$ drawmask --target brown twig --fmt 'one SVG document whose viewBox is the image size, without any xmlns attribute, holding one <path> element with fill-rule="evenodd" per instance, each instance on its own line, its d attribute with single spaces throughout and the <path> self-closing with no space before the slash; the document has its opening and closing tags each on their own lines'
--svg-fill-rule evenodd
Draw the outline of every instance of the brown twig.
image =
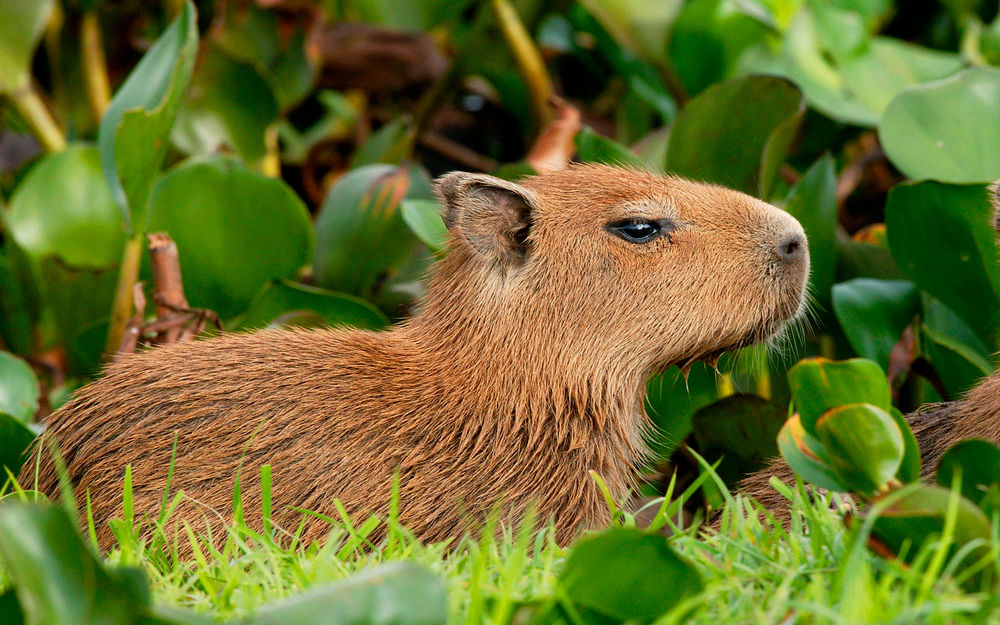
<svg viewBox="0 0 1000 625">
<path fill-rule="evenodd" d="M 189 305 L 184 294 L 177 246 L 165 232 L 148 234 L 150 260 L 153 279 L 153 300 L 156 304 L 156 319 L 165 319 L 170 317 L 178 310 L 189 310 Z M 182 334 L 183 327 L 172 327 L 157 335 L 157 343 L 169 343 L 176 342 Z"/>
<path fill-rule="evenodd" d="M 461 144 L 454 141 L 435 131 L 425 130 L 418 138 L 418 143 L 422 146 L 431 150 L 459 164 L 464 168 L 475 171 L 492 172 L 499 166 L 498 161 L 487 156 L 480 154 Z"/>
<path fill-rule="evenodd" d="M 135 310 L 135 314 L 129 319 L 122 332 L 121 339 L 112 360 L 117 361 L 125 354 L 131 354 L 135 352 L 137 347 L 139 338 L 143 332 L 143 324 L 146 301 L 143 282 L 136 282 L 133 287 L 133 303 Z"/>
<path fill-rule="evenodd" d="M 575 139 L 581 127 L 581 115 L 578 109 L 560 98 L 554 96 L 550 98 L 551 105 L 555 111 L 555 116 L 540 132 L 526 158 L 527 162 L 538 172 L 563 170 L 576 151 Z"/>
</svg>

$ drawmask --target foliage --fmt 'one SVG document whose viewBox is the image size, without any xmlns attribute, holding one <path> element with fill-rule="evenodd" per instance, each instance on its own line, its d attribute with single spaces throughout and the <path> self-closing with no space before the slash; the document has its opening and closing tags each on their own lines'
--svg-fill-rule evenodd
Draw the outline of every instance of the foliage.
<svg viewBox="0 0 1000 625">
<path fill-rule="evenodd" d="M 995 546 L 997 450 L 984 442 L 963 443 L 943 457 L 934 486 L 917 484 L 920 453 L 901 414 L 929 401 L 954 399 L 992 371 L 1000 322 L 1000 270 L 989 183 L 999 177 L 1000 19 L 988 3 L 784 0 L 394 2 L 390 0 L 115 3 L 0 0 L 0 101 L 0 465 L 16 474 L 43 415 L 100 372 L 133 315 L 135 283 L 153 281 L 143 234 L 165 230 L 178 245 L 185 294 L 193 312 L 213 311 L 226 331 L 290 325 L 382 328 L 414 311 L 422 291 L 420 280 L 446 251 L 447 233 L 431 188 L 432 177 L 451 169 L 484 170 L 512 180 L 531 173 L 544 140 L 568 106 L 587 122 L 563 135 L 554 151 L 580 160 L 641 167 L 731 186 L 782 207 L 802 222 L 811 246 L 810 311 L 769 349 L 755 346 L 724 357 L 718 374 L 699 365 L 684 379 L 675 368 L 649 380 L 647 409 L 660 429 L 644 494 L 668 498 L 678 483 L 698 485 L 659 511 L 655 527 L 675 526 L 682 504 L 690 512 L 728 503 L 722 532 L 703 543 L 684 531 L 669 542 L 631 527 L 589 539 L 568 554 L 541 538 L 530 556 L 526 538 L 462 542 L 454 561 L 392 529 L 390 542 L 356 553 L 364 537 L 340 534 L 325 547 L 263 545 L 236 530 L 229 551 L 182 564 L 134 544 L 116 557 L 146 569 L 154 596 L 223 618 L 265 617 L 267 601 L 381 560 L 421 561 L 435 569 L 386 568 L 274 608 L 351 620 L 316 607 L 334 599 L 353 602 L 364 621 L 371 596 L 390 603 L 414 591 L 438 601 L 437 578 L 448 580 L 448 619 L 509 621 L 519 617 L 582 622 L 695 618 L 779 622 L 804 613 L 820 621 L 838 609 L 847 623 L 873 619 L 971 621 L 983 597 L 955 590 L 961 583 L 987 583 L 986 545 Z M 2 504 L 0 518 L 8 514 L 5 558 L 23 558 L 11 536 L 53 532 L 30 557 L 74 558 L 50 565 L 48 582 L 7 575 L 29 620 L 74 620 L 97 600 L 109 606 L 94 616 L 168 622 L 198 617 L 160 609 L 134 572 L 95 560 L 56 508 Z M 792 492 L 795 513 L 810 520 L 812 534 L 763 529 L 726 490 L 780 449 L 803 478 L 819 487 L 858 494 L 868 505 L 850 528 L 839 528 Z M 857 550 L 866 543 L 909 563 L 912 570 Z M 243 559 L 257 576 L 245 587 L 228 558 Z M 628 552 L 612 575 L 594 563 Z M 14 594 L 0 596 L 0 610 L 13 615 Z M 952 604 L 929 593 L 940 579 Z M 614 506 L 616 520 L 634 525 L 631 515 Z M 150 299 L 139 320 L 158 317 Z M 826 570 L 837 570 L 835 585 L 822 582 Z M 789 400 L 797 412 L 782 425 Z M 758 545 L 750 557 L 739 540 Z M 652 580 L 671 590 L 657 595 Z"/>
</svg>

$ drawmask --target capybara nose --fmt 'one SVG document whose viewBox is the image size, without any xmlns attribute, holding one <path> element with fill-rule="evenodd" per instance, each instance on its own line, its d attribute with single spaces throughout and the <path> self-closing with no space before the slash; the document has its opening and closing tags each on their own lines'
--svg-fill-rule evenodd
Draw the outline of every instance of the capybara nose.
<svg viewBox="0 0 1000 625">
<path fill-rule="evenodd" d="M 805 236 L 801 233 L 795 232 L 782 237 L 775 249 L 777 256 L 786 263 L 793 264 L 800 262 L 808 254 L 807 245 Z"/>
</svg>

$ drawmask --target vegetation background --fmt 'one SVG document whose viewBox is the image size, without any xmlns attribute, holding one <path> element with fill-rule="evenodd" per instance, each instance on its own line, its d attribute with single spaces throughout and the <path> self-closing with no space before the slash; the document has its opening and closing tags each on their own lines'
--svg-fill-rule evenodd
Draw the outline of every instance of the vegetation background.
<svg viewBox="0 0 1000 625">
<path fill-rule="evenodd" d="M 863 551 L 866 529 L 846 529 L 797 498 L 796 509 L 813 522 L 809 535 L 770 528 L 737 513 L 729 532 L 702 543 L 687 526 L 707 509 L 737 508 L 726 488 L 774 454 L 792 394 L 786 372 L 804 356 L 868 357 L 885 372 L 894 408 L 906 412 L 928 402 L 954 399 L 993 369 L 1000 318 L 1000 268 L 987 186 L 1000 172 L 1000 26 L 997 3 L 984 1 L 642 0 L 261 0 L 197 1 L 0 0 L 0 464 L 15 474 L 42 418 L 95 375 L 110 355 L 219 328 L 240 331 L 271 325 L 351 325 L 378 329 L 410 313 L 445 235 L 429 181 L 449 169 L 486 171 L 511 180 L 574 160 L 610 162 L 725 184 L 782 206 L 803 223 L 810 241 L 812 311 L 806 324 L 780 344 L 729 354 L 716 372 L 698 363 L 684 380 L 676 369 L 650 381 L 648 410 L 663 431 L 642 486 L 659 526 L 672 525 L 685 562 L 652 534 L 614 533 L 575 557 L 524 532 L 496 542 L 465 541 L 451 560 L 395 527 L 387 544 L 363 548 L 370 520 L 339 521 L 327 547 L 282 544 L 252 550 L 246 527 L 234 527 L 230 550 L 183 563 L 162 544 L 139 544 L 127 518 L 111 563 L 144 567 L 159 602 L 138 591 L 121 608 L 122 619 L 196 618 L 155 612 L 168 602 L 223 618 L 247 615 L 263 602 L 382 560 L 423 561 L 449 580 L 448 604 L 438 578 L 405 564 L 368 582 L 384 603 L 398 575 L 402 604 L 438 595 L 425 620 L 545 620 L 726 618 L 754 622 L 847 620 L 992 618 L 989 584 L 969 588 L 946 540 L 926 548 L 926 561 L 884 562 Z M 96 561 L 57 507 L 0 514 L 0 552 L 10 568 L 32 531 L 41 545 L 69 545 L 78 565 L 38 564 L 38 582 L 94 607 L 147 583 Z M 587 604 L 595 589 L 572 582 L 573 567 L 607 568 L 608 555 L 631 551 L 618 603 Z M 177 245 L 184 296 L 164 299 L 145 235 L 165 231 Z M 9 567 L 10 590 L 0 600 L 12 616 L 19 598 L 28 622 L 46 622 L 39 604 Z M 357 588 L 327 590 L 361 602 Z M 703 580 L 686 589 L 676 581 L 688 575 Z M 70 581 L 90 565 L 90 582 Z M 22 496 L 10 481 L 2 491 Z"/>
</svg>

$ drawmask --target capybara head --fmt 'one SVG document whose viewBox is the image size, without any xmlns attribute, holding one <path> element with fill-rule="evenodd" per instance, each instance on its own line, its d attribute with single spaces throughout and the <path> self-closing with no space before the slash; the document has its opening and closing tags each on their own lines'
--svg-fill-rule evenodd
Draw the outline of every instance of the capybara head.
<svg viewBox="0 0 1000 625">
<path fill-rule="evenodd" d="M 607 166 L 581 165 L 514 183 L 481 174 L 453 173 L 440 179 L 437 188 L 446 208 L 445 222 L 452 236 L 450 254 L 440 271 L 448 277 L 448 290 L 474 294 L 476 314 L 522 325 L 522 339 L 577 355 L 579 361 L 628 360 L 647 375 L 675 364 L 682 366 L 700 358 L 710 361 L 723 351 L 766 340 L 802 310 L 809 265 L 806 237 L 798 221 L 780 209 L 736 191 L 679 178 Z"/>
</svg>

